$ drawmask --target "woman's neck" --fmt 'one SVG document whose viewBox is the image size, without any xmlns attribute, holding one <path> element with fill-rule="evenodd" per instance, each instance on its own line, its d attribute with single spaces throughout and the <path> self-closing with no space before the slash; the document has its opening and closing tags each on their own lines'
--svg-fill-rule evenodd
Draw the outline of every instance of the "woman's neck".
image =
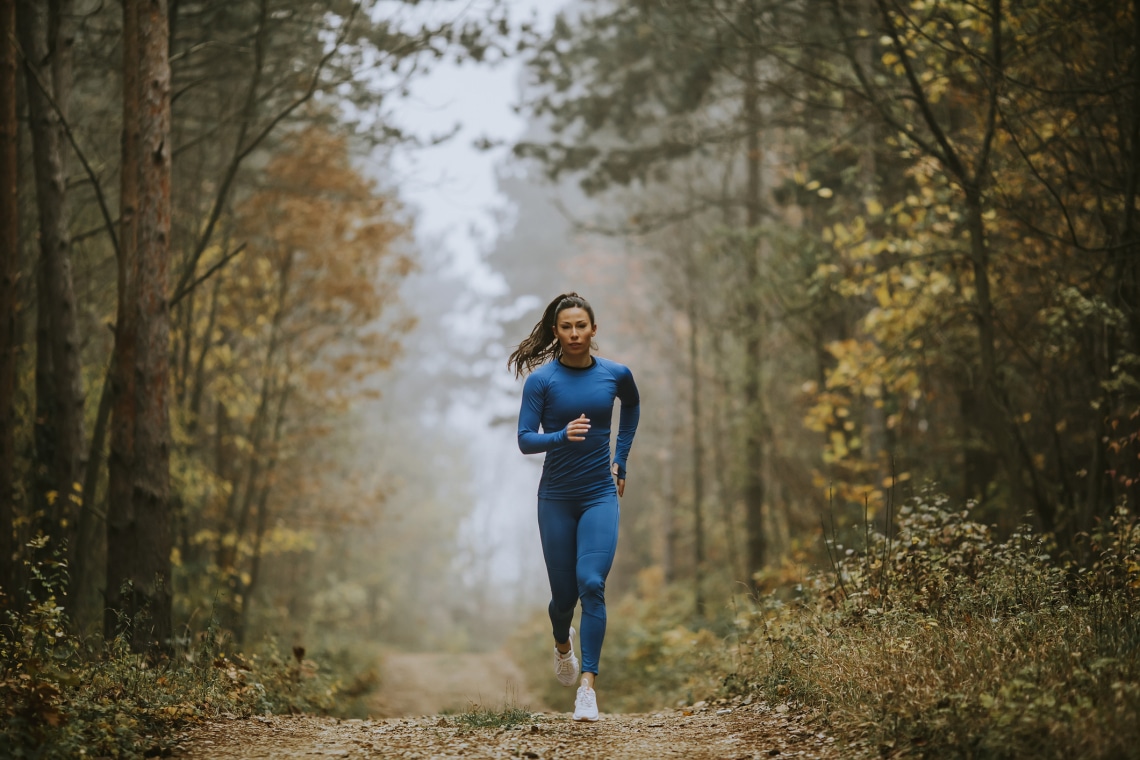
<svg viewBox="0 0 1140 760">
<path fill-rule="evenodd" d="M 582 369 L 592 367 L 594 360 L 592 354 L 587 353 L 580 357 L 568 357 L 564 354 L 558 358 L 559 363 L 568 367 Z"/>
</svg>

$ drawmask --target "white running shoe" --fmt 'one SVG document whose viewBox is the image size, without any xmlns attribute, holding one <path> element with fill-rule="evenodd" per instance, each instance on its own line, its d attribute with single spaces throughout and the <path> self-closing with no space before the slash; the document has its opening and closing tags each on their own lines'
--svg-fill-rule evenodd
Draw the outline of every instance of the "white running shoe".
<svg viewBox="0 0 1140 760">
<path fill-rule="evenodd" d="M 554 672 L 561 684 L 568 687 L 573 685 L 578 676 L 579 668 L 579 662 L 574 652 L 573 643 L 575 629 L 570 626 L 569 637 L 570 649 L 564 654 L 558 651 L 557 645 L 554 649 Z"/>
<path fill-rule="evenodd" d="M 599 720 L 599 714 L 597 706 L 596 693 L 588 684 L 583 681 L 577 692 L 573 720 L 578 721 L 594 722 Z"/>
</svg>

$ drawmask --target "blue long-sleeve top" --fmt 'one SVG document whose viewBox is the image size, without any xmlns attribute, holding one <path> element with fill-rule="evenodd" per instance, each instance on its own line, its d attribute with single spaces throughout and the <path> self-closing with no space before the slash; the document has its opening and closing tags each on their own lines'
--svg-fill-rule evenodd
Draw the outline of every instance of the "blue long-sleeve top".
<svg viewBox="0 0 1140 760">
<path fill-rule="evenodd" d="M 518 431 L 518 446 L 524 454 L 547 452 L 538 494 L 545 498 L 575 498 L 601 495 L 616 489 L 611 469 L 610 446 L 612 416 L 615 398 L 621 401 L 617 444 L 612 461 L 618 464 L 618 477 L 625 478 L 626 464 L 639 420 L 640 398 L 631 371 L 625 365 L 595 356 L 593 364 L 586 368 L 569 367 L 556 360 L 543 365 L 528 376 L 524 384 Z M 590 428 L 583 441 L 569 441 L 565 429 L 568 423 L 584 414 L 590 421 Z"/>
</svg>

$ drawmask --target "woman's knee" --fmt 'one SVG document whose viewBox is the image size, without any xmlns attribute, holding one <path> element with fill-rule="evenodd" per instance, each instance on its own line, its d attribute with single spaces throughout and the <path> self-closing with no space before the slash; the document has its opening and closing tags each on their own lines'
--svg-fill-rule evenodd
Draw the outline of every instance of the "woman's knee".
<svg viewBox="0 0 1140 760">
<path fill-rule="evenodd" d="M 588 600 L 595 601 L 604 602 L 605 579 L 601 574 L 591 573 L 579 576 L 578 583 L 579 595 L 584 602 Z"/>
</svg>

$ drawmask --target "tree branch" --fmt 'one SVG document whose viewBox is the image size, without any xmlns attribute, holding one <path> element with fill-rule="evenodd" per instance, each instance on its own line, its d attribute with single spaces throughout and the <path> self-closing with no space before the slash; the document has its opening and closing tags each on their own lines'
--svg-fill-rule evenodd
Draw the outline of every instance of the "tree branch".
<svg viewBox="0 0 1140 760">
<path fill-rule="evenodd" d="M 105 228 L 110 238 L 116 256 L 122 255 L 115 229 L 115 223 L 112 219 L 107 202 L 97 175 L 79 145 L 75 135 L 51 91 L 42 80 L 39 73 L 34 66 L 30 65 L 22 48 L 15 42 L 19 56 L 36 85 L 47 101 L 58 118 L 65 134 L 76 156 L 79 160 L 92 184 L 104 223 Z"/>
<path fill-rule="evenodd" d="M 190 283 L 176 291 L 170 298 L 169 305 L 172 308 L 184 297 L 194 290 L 197 286 L 203 283 L 243 251 L 247 247 L 247 243 L 242 243 L 233 251 L 225 255 L 217 262 L 213 265 L 203 274 Z"/>
<path fill-rule="evenodd" d="M 247 126 L 251 121 L 260 75 L 260 61 L 264 23 L 267 14 L 266 3 L 262 3 L 263 15 L 261 27 L 258 31 L 257 56 L 259 63 L 256 67 L 247 98 L 247 115 L 243 120 L 235 146 L 235 150 L 220 187 L 206 225 L 179 280 L 175 293 L 188 292 L 188 285 L 192 279 L 198 263 L 207 247 L 224 208 L 233 182 L 242 163 L 281 122 L 313 96 L 319 83 L 321 74 L 345 41 L 356 15 L 360 9 L 360 0 L 353 5 L 333 44 L 314 69 L 308 85 L 304 93 L 283 109 L 266 124 L 253 139 L 244 145 Z"/>
<path fill-rule="evenodd" d="M 1001 26 L 1002 15 L 1001 0 L 991 0 L 992 24 L 992 58 L 990 62 L 990 87 L 986 129 L 981 150 L 974 168 L 974 177 L 980 182 L 985 174 L 996 129 L 1000 85 L 1002 80 L 1003 62 Z"/>
<path fill-rule="evenodd" d="M 881 100 L 874 93 L 874 89 L 848 39 L 844 35 L 843 40 L 844 52 L 860 85 L 859 95 L 875 108 L 879 115 L 891 128 L 904 135 L 926 153 L 945 163 L 945 158 L 940 148 L 921 137 L 895 117 Z M 838 5 L 838 0 L 832 0 L 831 7 L 838 31 L 844 28 L 844 20 Z"/>
<path fill-rule="evenodd" d="M 934 114 L 925 92 L 916 74 L 884 0 L 876 0 L 885 26 L 894 46 L 916 102 L 924 119 L 934 138 L 943 151 L 942 156 L 947 168 L 953 172 L 964 185 L 973 184 L 973 179 L 969 175 Z"/>
</svg>

